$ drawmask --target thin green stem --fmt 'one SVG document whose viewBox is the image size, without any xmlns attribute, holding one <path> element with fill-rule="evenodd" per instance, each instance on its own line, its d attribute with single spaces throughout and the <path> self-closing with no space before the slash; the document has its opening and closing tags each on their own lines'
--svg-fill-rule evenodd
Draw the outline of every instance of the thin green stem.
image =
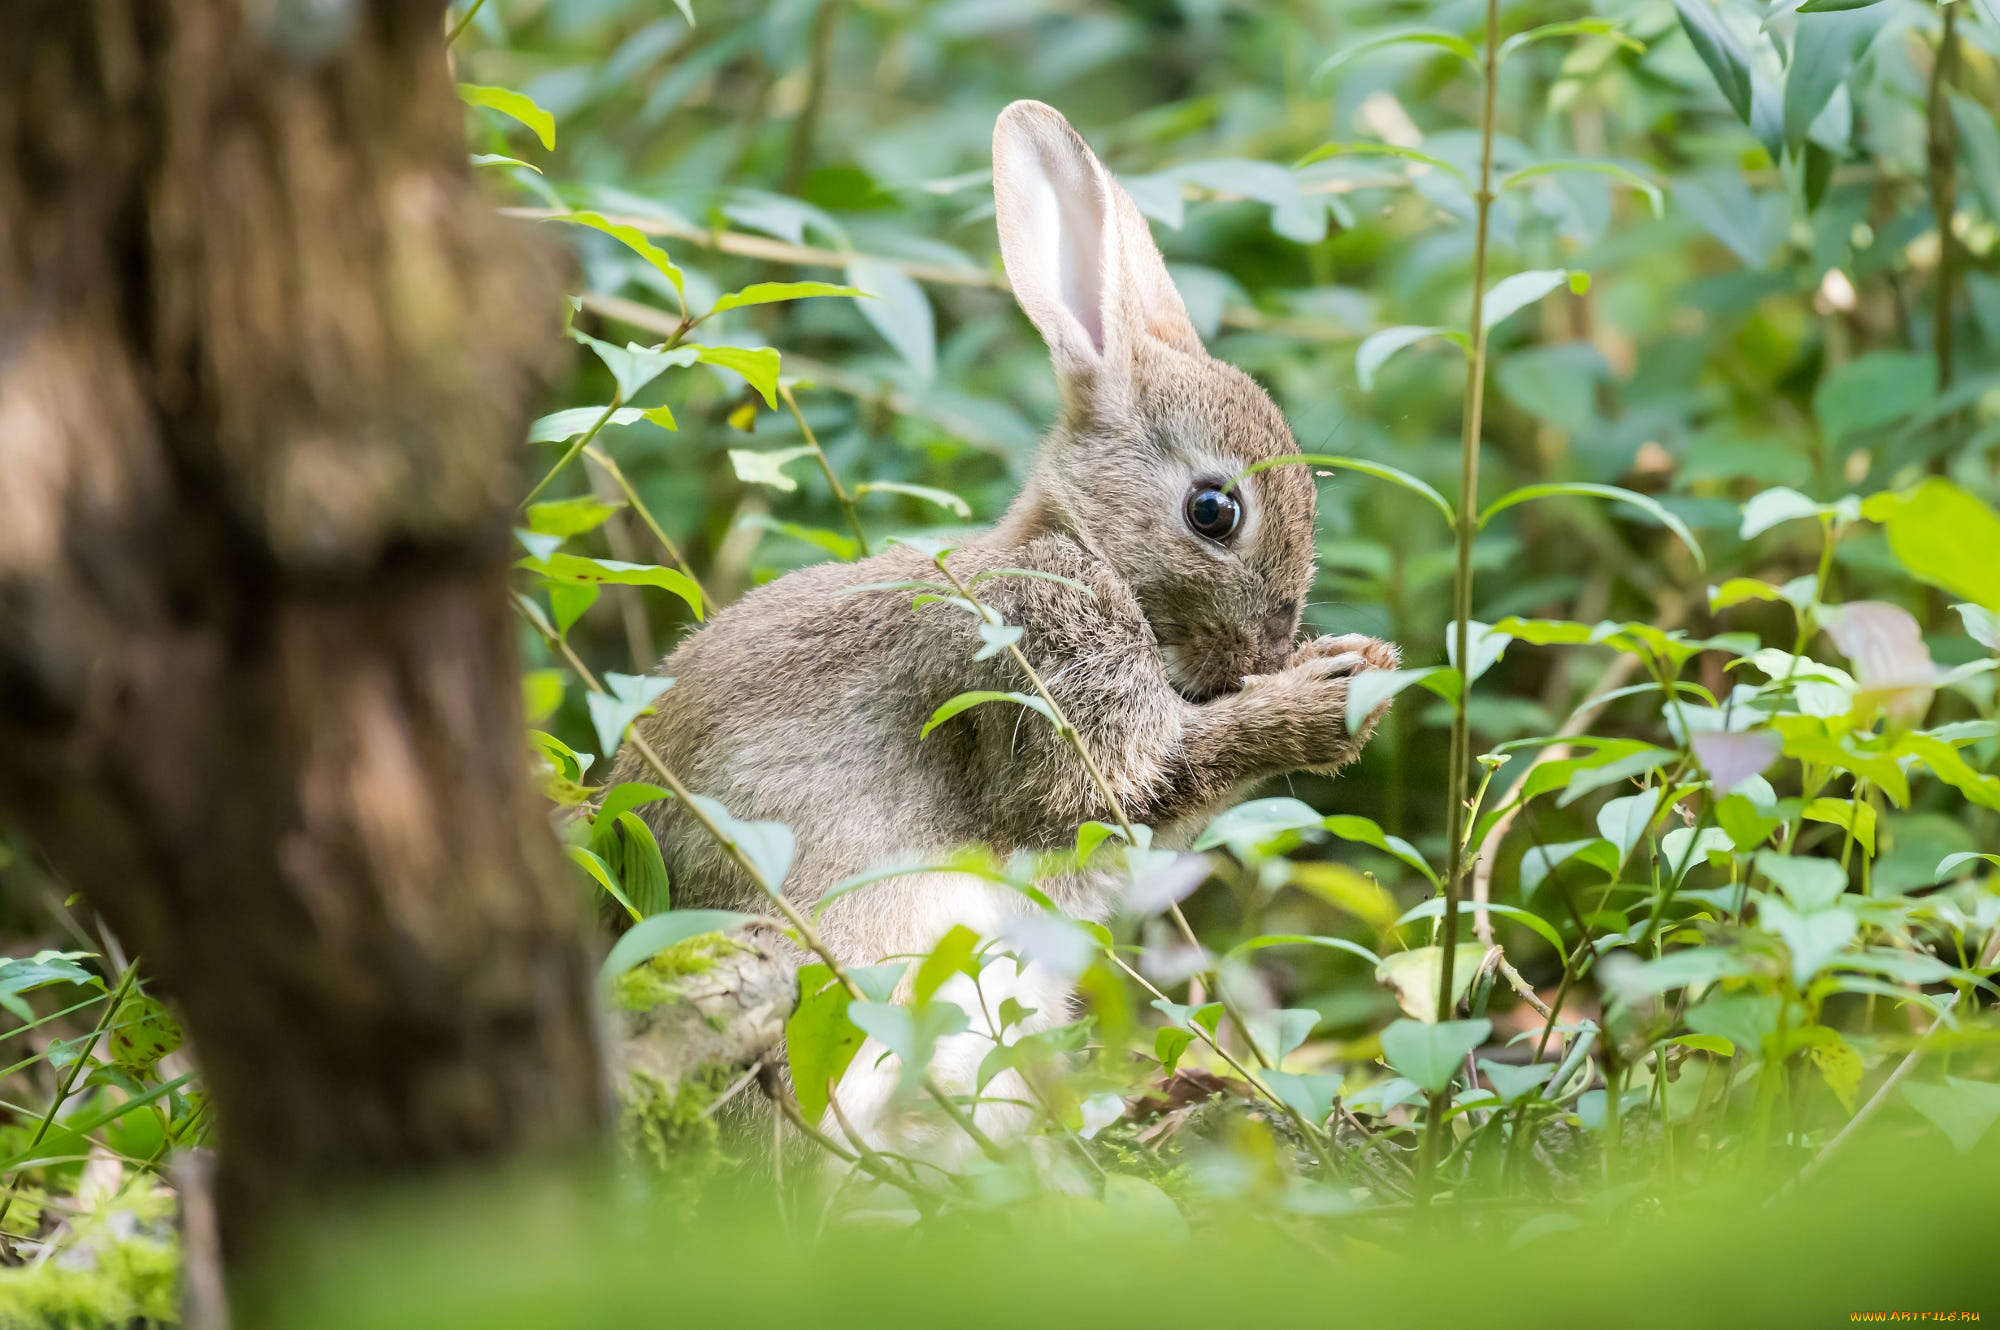
<svg viewBox="0 0 2000 1330">
<path fill-rule="evenodd" d="M 445 40 L 445 45 L 449 49 L 469 26 L 485 4 L 485 0 L 474 0 L 467 11 L 451 29 Z"/>
<path fill-rule="evenodd" d="M 1455 529 L 1454 613 L 1455 653 L 1463 679 L 1453 715 L 1450 739 L 1448 858 L 1440 933 L 1441 954 L 1437 1011 L 1440 1019 L 1450 1019 L 1453 1012 L 1455 953 L 1459 932 L 1459 894 L 1464 862 L 1470 754 L 1469 710 L 1470 621 L 1473 599 L 1472 549 L 1478 523 L 1478 473 L 1487 343 L 1484 321 L 1491 211 L 1494 202 L 1493 167 L 1500 35 L 1499 0 L 1488 0 L 1485 7 L 1480 172 L 1476 203 L 1470 336 L 1462 425 L 1459 506 Z M 1449 1095 L 1449 1088 L 1431 1095 L 1418 1163 L 1419 1198 L 1427 1197 L 1434 1180 Z"/>
<path fill-rule="evenodd" d="M 695 584 L 707 612 L 714 612 L 719 606 L 700 581 L 692 566 L 649 509 L 623 471 L 609 455 L 594 447 L 584 447 L 584 456 L 607 474 L 624 494 L 629 504 L 666 553 L 671 563 Z"/>
<path fill-rule="evenodd" d="M 1927 146 L 1928 187 L 1939 238 L 1937 275 L 1933 309 L 1933 350 L 1937 360 L 1937 391 L 1942 394 L 1952 386 L 1953 318 L 1958 271 L 1957 244 L 1952 225 L 1957 206 L 1957 136 L 1950 103 L 1950 90 L 1958 62 L 1959 46 L 1956 27 L 1958 3 L 1939 3 L 1942 25 L 1927 94 L 1928 141 Z"/>
<path fill-rule="evenodd" d="M 778 386 L 778 392 L 792 415 L 854 533 L 861 556 L 866 557 L 870 554 L 870 546 L 854 501 L 839 480 L 824 451 L 797 404 L 791 387 L 781 382 Z"/>
<path fill-rule="evenodd" d="M 521 501 L 518 508 L 525 509 L 584 450 L 611 419 L 622 402 L 622 392 L 614 392 L 612 401 L 588 430 L 568 448 L 554 466 L 544 475 Z"/>
<path fill-rule="evenodd" d="M 53 1098 L 25 1149 L 31 1152 L 44 1140 L 59 1112 L 68 1099 L 78 1078 L 89 1062 L 92 1053 L 136 981 L 137 957 L 125 970 L 94 1027 L 76 1053 L 74 1060 L 64 1069 Z M 22 1172 L 18 1169 L 10 1180 L 4 1196 L 0 1196 L 0 1229 L 4 1224 L 20 1186 Z M 4 1236 L 0 1233 L 0 1250 L 12 1251 Z"/>
</svg>

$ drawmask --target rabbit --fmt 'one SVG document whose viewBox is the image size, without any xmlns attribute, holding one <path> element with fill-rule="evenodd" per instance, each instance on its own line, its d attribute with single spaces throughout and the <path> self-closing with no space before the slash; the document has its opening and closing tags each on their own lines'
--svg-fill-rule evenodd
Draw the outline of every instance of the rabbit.
<svg viewBox="0 0 2000 1330">
<path fill-rule="evenodd" d="M 1050 348 L 1062 409 L 1029 480 L 995 527 L 958 545 L 947 561 L 957 577 L 1021 568 L 1067 580 L 998 575 L 980 582 L 978 596 L 1024 632 L 1017 643 L 1075 727 L 1131 821 L 1153 827 L 1156 848 L 1184 848 L 1207 820 L 1260 780 L 1300 769 L 1331 773 L 1356 757 L 1384 708 L 1351 733 L 1345 712 L 1350 678 L 1398 664 L 1394 645 L 1357 635 L 1298 642 L 1302 605 L 1314 576 L 1315 485 L 1307 466 L 1276 466 L 1230 485 L 1252 463 L 1298 452 L 1282 414 L 1250 376 L 1207 355 L 1136 206 L 1062 115 L 1039 102 L 1016 101 L 998 116 L 992 151 L 1001 257 L 1018 302 Z M 1077 754 L 1044 718 L 1007 702 L 973 707 L 919 737 L 939 704 L 968 689 L 1031 690 L 1006 651 L 977 662 L 976 619 L 949 603 L 913 608 L 910 591 L 856 589 L 938 576 L 926 554 L 899 546 L 864 560 L 808 566 L 754 590 L 682 641 L 661 667 L 675 681 L 639 728 L 688 788 L 716 799 L 738 818 L 784 822 L 797 840 L 784 894 L 805 910 L 839 880 L 881 865 L 934 863 L 972 841 L 1001 853 L 1072 847 L 1080 823 L 1114 816 Z M 851 966 L 926 953 L 956 923 L 994 939 L 1037 910 L 1026 898 L 965 875 L 929 872 L 887 880 L 832 901 L 818 926 L 826 944 Z M 1070 978 L 1040 963 L 996 962 L 975 992 L 961 975 L 939 992 L 967 1009 L 973 1029 L 941 1041 L 931 1069 L 946 1088 L 963 1095 L 996 1036 L 984 1017 L 1010 995 L 1030 1014 L 1006 1039 L 1069 1020 Z M 768 902 L 671 799 L 647 809 L 670 871 L 676 905 L 768 911 Z M 911 1149 L 939 1119 L 895 1114 L 897 1069 L 871 1037 L 835 1090 L 843 1114 L 863 1135 Z M 1079 871 L 1042 886 L 1061 908 L 1080 920 L 1108 917 L 1122 880 L 1110 871 Z M 1020 1085 L 995 1084 L 975 1108 L 975 1120 L 998 1136 L 1026 1122 Z M 628 744 L 612 778 L 646 779 Z"/>
</svg>

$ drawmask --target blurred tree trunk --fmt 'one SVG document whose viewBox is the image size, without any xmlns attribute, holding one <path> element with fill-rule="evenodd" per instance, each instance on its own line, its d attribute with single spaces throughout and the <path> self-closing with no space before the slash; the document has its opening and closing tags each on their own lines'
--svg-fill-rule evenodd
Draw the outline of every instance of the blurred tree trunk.
<svg viewBox="0 0 2000 1330">
<path fill-rule="evenodd" d="M 516 442 L 555 345 L 558 271 L 524 231 L 494 215 L 472 179 L 441 36 L 442 0 L 0 0 L 0 566 L 0 816 L 25 831 L 90 899 L 181 1007 L 217 1109 L 222 1240 L 236 1257 L 277 1217 L 337 1184 L 589 1135 L 605 1111 L 581 918 L 525 770 L 515 639 L 504 585 Z"/>
</svg>

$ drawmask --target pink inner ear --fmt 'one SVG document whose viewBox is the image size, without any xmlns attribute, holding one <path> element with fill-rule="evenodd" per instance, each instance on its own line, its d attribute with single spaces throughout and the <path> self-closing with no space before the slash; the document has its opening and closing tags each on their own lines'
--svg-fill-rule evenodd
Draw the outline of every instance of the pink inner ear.
<svg viewBox="0 0 2000 1330">
<path fill-rule="evenodd" d="M 1104 277 L 1104 216 L 1097 197 L 1097 182 L 1085 173 L 1072 190 L 1057 189 L 1056 198 L 1060 217 L 1057 247 L 1059 296 L 1082 327 L 1094 352 L 1104 353 L 1103 311 Z"/>
</svg>

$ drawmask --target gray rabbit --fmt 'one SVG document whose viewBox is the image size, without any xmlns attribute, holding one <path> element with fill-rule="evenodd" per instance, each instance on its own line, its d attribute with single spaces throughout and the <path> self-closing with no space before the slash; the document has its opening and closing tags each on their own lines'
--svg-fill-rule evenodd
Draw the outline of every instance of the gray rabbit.
<svg viewBox="0 0 2000 1330">
<path fill-rule="evenodd" d="M 1132 821 L 1153 826 L 1159 848 L 1183 847 L 1208 819 L 1261 779 L 1296 770 L 1333 771 L 1356 757 L 1380 713 L 1349 734 L 1346 681 L 1358 671 L 1395 667 L 1396 647 L 1360 636 L 1296 640 L 1314 568 L 1315 488 L 1307 466 L 1278 466 L 1230 486 L 1249 464 L 1298 451 L 1281 413 L 1248 375 L 1207 355 L 1135 205 L 1064 118 L 1045 104 L 1021 100 L 1004 109 L 994 129 L 994 185 L 1001 253 L 1016 297 L 1051 349 L 1063 408 L 1030 480 L 998 524 L 948 556 L 960 579 L 993 569 L 1033 569 L 1068 581 L 1002 575 L 981 581 L 979 597 L 1025 631 L 1018 644 L 1077 728 Z M 735 817 L 786 823 L 798 842 L 785 893 L 807 907 L 840 879 L 886 864 L 934 862 L 972 841 L 1005 853 L 1072 846 L 1079 823 L 1112 815 L 1083 765 L 1046 720 L 1010 703 L 973 707 L 919 738 L 936 707 L 967 689 L 1028 690 L 1006 652 L 976 663 L 976 620 L 945 603 L 912 610 L 910 593 L 852 588 L 937 575 L 925 554 L 899 547 L 860 562 L 810 566 L 753 591 L 682 642 L 662 668 L 676 680 L 642 730 L 690 789 L 718 799 Z M 833 901 L 821 923 L 826 942 L 852 965 L 924 953 L 955 923 L 996 938 L 1034 908 L 1025 898 L 964 875 L 932 873 L 895 878 Z M 995 1037 L 984 1017 L 1010 995 L 1035 1014 L 1006 1038 L 1068 1019 L 1069 983 L 1062 975 L 1005 961 L 941 994 L 968 1008 L 973 1030 L 942 1042 L 932 1070 L 962 1093 Z M 670 800 L 648 810 L 666 856 L 676 905 L 765 910 L 760 893 Z M 914 1125 L 887 1122 L 897 1078 L 871 1040 L 837 1088 L 842 1110 L 866 1132 L 907 1142 Z M 1045 887 L 1076 918 L 1103 918 L 1115 902 L 1116 875 L 1082 872 Z M 979 1120 L 1004 1133 L 1020 1110 L 990 1102 Z M 628 746 L 613 778 L 645 779 Z"/>
</svg>

